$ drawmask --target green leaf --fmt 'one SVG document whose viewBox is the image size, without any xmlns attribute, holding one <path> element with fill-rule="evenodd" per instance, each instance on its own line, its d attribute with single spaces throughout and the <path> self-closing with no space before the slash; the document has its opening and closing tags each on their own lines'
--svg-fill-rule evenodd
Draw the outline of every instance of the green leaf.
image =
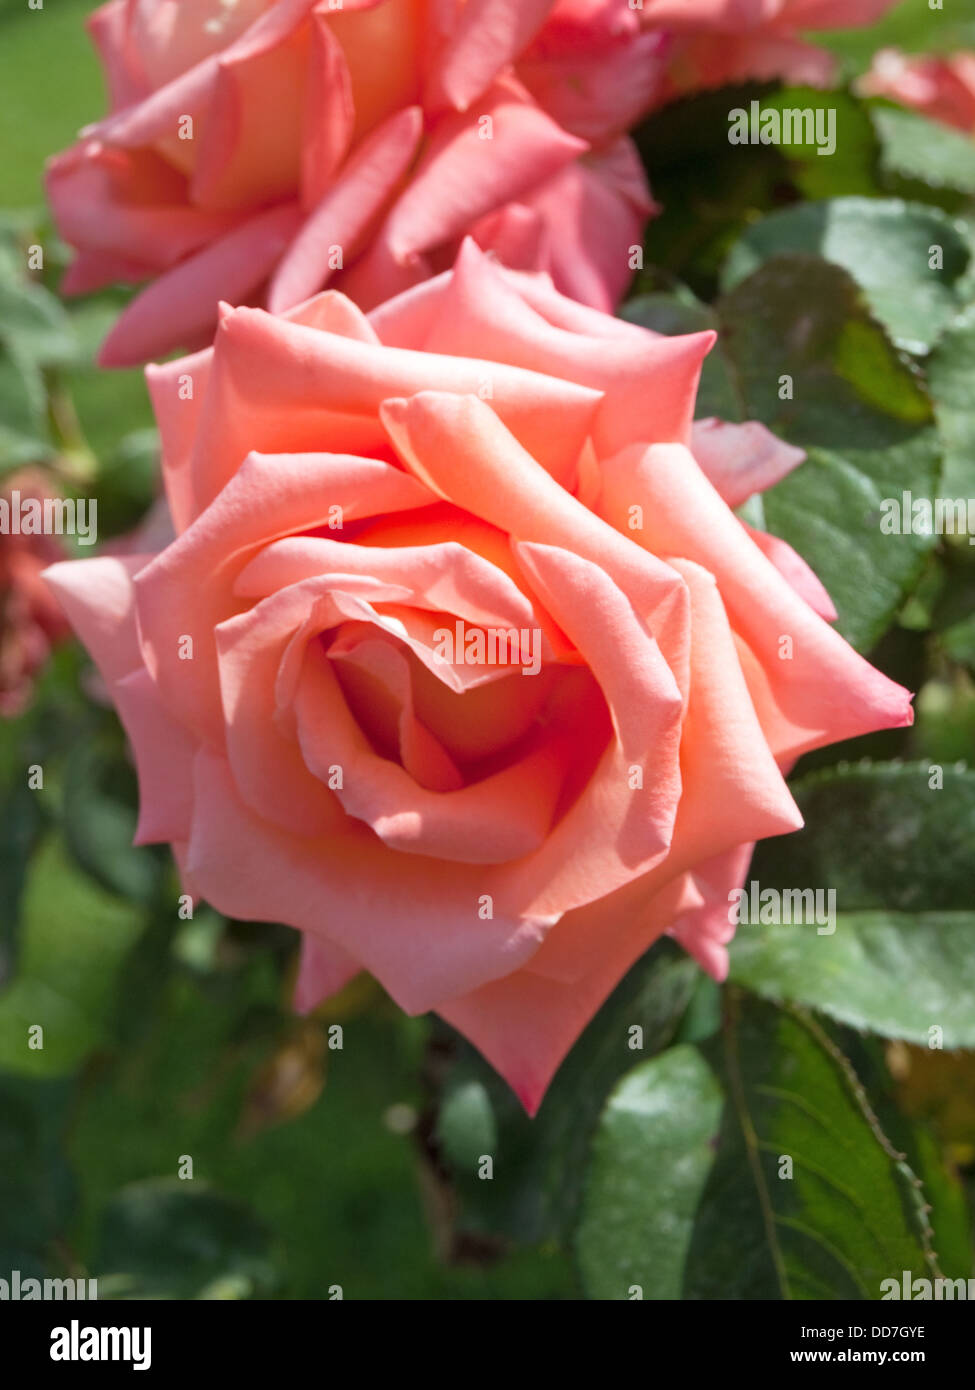
<svg viewBox="0 0 975 1390">
<path fill-rule="evenodd" d="M 717 322 L 710 308 L 698 300 L 687 290 L 679 292 L 648 292 L 633 297 L 620 308 L 619 317 L 655 332 L 669 336 L 689 334 L 717 328 Z"/>
<path fill-rule="evenodd" d="M 51 454 L 51 445 L 46 413 L 47 401 L 42 374 L 36 364 L 0 342 L 0 475 L 24 465 L 42 460 Z"/>
<path fill-rule="evenodd" d="M 20 905 L 29 859 L 40 837 L 44 822 L 37 795 L 20 779 L 0 795 L 0 820 L 6 831 L 0 843 L 0 984 L 8 978 L 16 952 Z"/>
<path fill-rule="evenodd" d="M 922 184 L 933 189 L 946 189 L 969 195 L 975 194 L 975 145 L 966 134 L 914 112 L 890 105 L 879 104 L 871 106 L 870 113 L 880 144 L 881 171 L 896 178 Z"/>
<path fill-rule="evenodd" d="M 102 1216 L 95 1265 L 101 1299 L 241 1299 L 266 1296 L 276 1283 L 268 1233 L 247 1207 L 211 1190 L 197 1180 L 153 1179 L 128 1185 L 111 1200 Z"/>
<path fill-rule="evenodd" d="M 931 678 L 925 681 L 915 698 L 916 720 L 914 740 L 919 750 L 934 767 L 964 769 L 975 743 L 975 684 L 966 674 L 956 669 L 950 672 L 951 679 Z"/>
<path fill-rule="evenodd" d="M 633 134 L 662 210 L 647 226 L 645 242 L 647 272 L 638 279 L 637 292 L 656 287 L 659 270 L 678 274 L 708 299 L 725 255 L 740 233 L 770 208 L 796 196 L 813 199 L 878 193 L 877 137 L 862 103 L 846 93 L 799 87 L 774 88 L 771 83 L 755 83 L 699 93 L 670 103 L 652 114 Z M 799 110 L 826 111 L 835 122 L 836 149 L 827 157 L 818 143 L 732 145 L 729 140 L 731 113 L 749 110 L 755 100 L 763 111 Z"/>
<path fill-rule="evenodd" d="M 41 284 L 28 281 L 21 277 L 11 279 L 0 275 L 0 339 L 30 360 L 44 366 L 64 363 L 73 359 L 77 351 L 77 345 L 68 315 L 57 299 Z"/>
<path fill-rule="evenodd" d="M 732 978 L 770 999 L 796 1001 L 815 1008 L 844 1023 L 888 1037 L 928 1044 L 938 1027 L 945 1048 L 975 1047 L 975 1013 L 970 1002 L 975 995 L 975 912 L 923 912 L 915 914 L 877 911 L 838 913 L 834 934 L 819 936 L 814 925 L 741 926 L 732 951 Z"/>
<path fill-rule="evenodd" d="M 834 891 L 836 923 L 752 924 L 740 925 L 731 950 L 731 977 L 768 998 L 813 1006 L 842 1022 L 886 1036 L 929 1043 L 931 1027 L 941 1028 L 944 1047 L 975 1047 L 975 913 L 971 912 L 970 865 L 975 832 L 975 774 L 948 768 L 934 774 L 928 765 L 912 764 L 833 769 L 798 780 L 791 788 L 806 822 L 804 834 L 764 845 L 757 853 L 748 879 L 764 888 Z"/>
<path fill-rule="evenodd" d="M 110 748 L 103 742 L 87 742 L 74 748 L 69 755 L 64 776 L 63 809 L 66 843 L 79 865 L 101 885 L 125 898 L 144 903 L 151 902 L 159 887 L 163 870 L 160 856 L 152 849 L 133 846 L 137 818 L 137 784 L 134 771 L 119 748 Z"/>
<path fill-rule="evenodd" d="M 852 197 L 804 204 L 774 212 L 751 227 L 731 251 L 721 280 L 725 289 L 731 289 L 773 256 L 791 253 L 815 254 L 845 269 L 864 291 L 872 313 L 888 330 L 899 347 L 924 354 L 963 304 L 959 284 L 968 268 L 970 256 L 967 240 L 944 212 L 937 208 L 900 201 Z M 933 270 L 929 263 L 935 246 L 941 247 L 943 265 Z"/>
<path fill-rule="evenodd" d="M 720 1029 L 722 1013 L 722 987 L 710 976 L 702 972 L 697 978 L 689 1003 L 674 1037 L 676 1043 L 700 1043 L 714 1035 Z"/>
<path fill-rule="evenodd" d="M 975 498 L 975 394 L 971 388 L 975 377 L 975 306 L 970 306 L 946 330 L 927 364 L 928 380 L 945 449 L 945 464 L 941 495 L 947 498 Z"/>
<path fill-rule="evenodd" d="M 133 529 L 144 516 L 159 494 L 159 435 L 155 429 L 144 429 L 125 435 L 99 466 L 94 488 L 98 503 L 99 538 L 128 532 Z"/>
<path fill-rule="evenodd" d="M 122 962 L 139 937 L 143 924 L 141 914 L 132 906 L 114 899 L 71 870 L 57 838 L 48 839 L 31 861 L 23 898 L 18 969 L 13 981 L 0 991 L 0 1067 L 16 1074 L 35 1077 L 64 1075 L 80 1065 L 90 1051 L 108 1038 L 115 1004 L 114 990 Z M 43 1027 L 43 1048 L 31 1047 L 29 1030 L 36 1025 Z"/>
<path fill-rule="evenodd" d="M 887 1277 L 967 1277 L 971 1260 L 961 1193 L 940 1166 L 928 1138 L 891 1113 L 879 1064 L 850 1034 L 845 1052 L 836 1038 L 806 1012 L 781 1010 L 732 990 L 720 1036 L 702 1047 L 678 1046 L 629 1072 L 610 1097 L 595 1136 L 576 1246 L 584 1287 L 592 1297 L 612 1299 L 880 1299 Z"/>
<path fill-rule="evenodd" d="M 534 1121 L 527 1117 L 509 1089 L 467 1044 L 460 1044 L 461 1054 L 449 1084 L 451 1091 L 473 1081 L 481 1084 L 489 1099 L 497 1137 L 492 1153 L 495 1159 L 493 1181 L 481 1181 L 470 1164 L 454 1169 L 454 1187 L 462 1206 L 461 1223 L 465 1230 L 500 1232 L 520 1241 L 536 1241 L 570 1232 L 578 1206 L 586 1152 L 601 1109 L 610 1089 L 636 1057 L 653 1055 L 669 1042 L 692 995 L 699 970 L 672 942 L 660 942 L 630 971 L 583 1033 L 559 1070 Z M 643 1049 L 633 1050 L 635 1038 Z"/>
<path fill-rule="evenodd" d="M 975 772 L 947 766 L 940 770 L 941 789 L 936 787 L 940 775 L 923 763 L 868 763 L 824 769 L 796 779 L 789 787 L 805 820 L 804 832 L 760 843 L 749 876 L 765 887 L 833 887 L 839 911 L 950 912 L 971 909 L 971 850 L 975 833 Z"/>
<path fill-rule="evenodd" d="M 449 1089 L 441 1105 L 437 1119 L 435 1135 L 446 1159 L 459 1172 L 475 1172 L 483 1155 L 493 1155 L 497 1146 L 497 1131 L 490 1099 L 483 1084 L 475 1080 L 465 1080 Z"/>
<path fill-rule="evenodd" d="M 967 667 L 971 671 L 975 671 L 975 613 L 966 619 L 945 629 L 940 635 L 944 649 L 951 659 Z"/>
<path fill-rule="evenodd" d="M 809 563 L 826 586 L 839 612 L 838 630 L 856 647 L 869 650 L 886 630 L 921 573 L 927 552 L 936 544 L 936 536 L 886 536 L 880 531 L 881 501 L 910 489 L 917 495 L 934 495 L 942 459 L 931 404 L 919 380 L 863 305 L 856 284 L 843 269 L 811 256 L 792 255 L 772 258 L 720 300 L 717 308 L 722 331 L 718 347 L 729 359 L 749 418 L 758 419 L 807 453 L 807 461 L 762 498 L 768 530 L 789 542 Z M 780 399 L 782 377 L 792 380 L 793 399 Z"/>
<path fill-rule="evenodd" d="M 685 1265 L 682 1290 L 684 1299 L 881 1299 L 883 1279 L 901 1279 L 904 1269 L 919 1278 L 968 1277 L 971 1259 L 965 1240 L 943 1242 L 930 1225 L 958 1223 L 958 1191 L 944 1192 L 945 1175 L 937 1174 L 938 1201 L 932 1219 L 925 1209 L 931 1195 L 921 1183 L 926 1171 L 922 1144 L 900 1122 L 893 1133 L 871 1085 L 870 1093 L 835 1039 L 809 1015 L 779 1010 L 762 1002 L 734 997 L 721 1041 L 704 1052 L 724 1082 L 727 1099 L 717 1159 L 706 1183 Z"/>
<path fill-rule="evenodd" d="M 119 441 L 153 427 L 154 419 L 142 368 L 106 371 L 97 367 L 95 359 L 99 346 L 132 295 L 114 290 L 108 290 L 73 304 L 70 310 L 72 325 L 80 344 L 79 364 L 66 373 L 66 380 L 84 437 L 96 457 L 108 461 L 107 468 L 113 470 L 113 454 L 121 448 Z"/>
<path fill-rule="evenodd" d="M 654 195 L 664 211 L 646 227 L 645 263 L 692 280 L 693 290 L 708 295 L 727 250 L 744 227 L 768 206 L 787 177 L 787 166 L 780 149 L 767 145 L 733 147 L 729 143 L 729 111 L 769 95 L 771 84 L 750 84 L 701 93 L 669 103 L 651 115 L 633 135 L 645 167 L 650 173 Z"/>
<path fill-rule="evenodd" d="M 877 136 L 863 103 L 842 90 L 804 87 L 787 87 L 762 101 L 763 110 L 789 110 L 812 111 L 817 122 L 815 141 L 792 144 L 784 140 L 778 147 L 787 164 L 789 173 L 804 199 L 824 199 L 856 194 L 873 194 L 877 189 L 876 169 L 878 149 Z M 836 141 L 832 153 L 824 153 L 829 145 L 819 142 L 819 131 L 829 136 L 831 128 Z M 825 112 L 828 124 L 824 126 L 819 111 Z M 782 133 L 787 133 L 789 128 L 783 124 Z"/>
<path fill-rule="evenodd" d="M 696 1047 L 680 1044 L 633 1069 L 616 1086 L 601 1117 L 594 1141 L 576 1240 L 577 1257 L 587 1295 L 601 1299 L 627 1299 L 634 1284 L 644 1299 L 679 1299 L 684 1266 L 703 1189 L 714 1161 L 724 1096 L 715 1075 Z"/>
<path fill-rule="evenodd" d="M 56 1241 L 63 1239 L 75 1204 L 75 1183 L 62 1151 L 62 1135 L 70 1094 L 64 1083 L 2 1076 L 0 1080 L 0 1276 L 9 1279 L 11 1270 L 20 1269 L 22 1277 L 44 1277 L 60 1264 L 54 1258 Z"/>
</svg>

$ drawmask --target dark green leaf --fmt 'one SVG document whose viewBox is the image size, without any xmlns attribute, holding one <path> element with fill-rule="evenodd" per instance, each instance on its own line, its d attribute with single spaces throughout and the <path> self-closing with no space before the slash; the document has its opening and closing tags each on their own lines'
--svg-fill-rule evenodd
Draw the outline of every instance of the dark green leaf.
<svg viewBox="0 0 975 1390">
<path fill-rule="evenodd" d="M 975 773 L 949 766 L 937 770 L 920 763 L 897 764 L 869 763 L 825 769 L 797 779 L 789 786 L 806 823 L 802 833 L 763 842 L 756 852 L 749 877 L 765 887 L 832 887 L 839 911 L 946 912 L 971 910 L 972 845 L 975 841 Z"/>
<path fill-rule="evenodd" d="M 76 1185 L 62 1151 L 62 1133 L 69 1094 L 64 1083 L 0 1076 L 0 1277 L 10 1279 L 12 1270 L 19 1269 L 22 1277 L 43 1278 L 60 1264 L 55 1257 L 55 1242 L 64 1235 L 74 1207 Z"/>
<path fill-rule="evenodd" d="M 679 1299 L 684 1266 L 704 1185 L 713 1164 L 724 1098 L 716 1077 L 697 1048 L 688 1044 L 674 1047 L 628 1072 L 611 1094 L 595 1135 L 576 1240 L 580 1270 L 588 1296 L 603 1299 Z"/>
<path fill-rule="evenodd" d="M 970 865 L 975 833 L 975 773 L 911 763 L 836 769 L 802 778 L 791 788 L 806 821 L 804 834 L 761 846 L 748 879 L 764 888 L 835 892 L 835 921 L 740 925 L 731 953 L 732 977 L 766 997 L 813 1006 L 845 1023 L 893 1037 L 953 1047 L 975 1047 L 975 913 L 971 913 Z"/>
<path fill-rule="evenodd" d="M 784 140 L 778 147 L 787 163 L 789 175 L 805 199 L 826 199 L 858 194 L 872 194 L 877 188 L 876 170 L 878 147 L 877 137 L 864 105 L 847 92 L 834 89 L 825 90 L 806 87 L 787 87 L 768 96 L 762 103 L 762 110 L 811 112 L 816 123 L 815 139 L 792 144 Z M 828 139 L 833 134 L 835 146 L 830 153 Z M 783 123 L 782 134 L 786 134 L 790 128 Z"/>
<path fill-rule="evenodd" d="M 674 273 L 691 282 L 693 290 L 709 295 L 727 250 L 743 228 L 769 204 L 788 172 L 781 152 L 773 146 L 730 146 L 728 111 L 769 95 L 771 84 L 752 84 L 702 93 L 669 104 L 655 113 L 636 131 L 634 136 L 662 213 L 649 222 L 645 243 L 646 265 Z M 638 281 L 638 291 L 646 287 Z"/>
<path fill-rule="evenodd" d="M 939 474 L 940 448 L 925 390 L 862 304 L 855 282 L 841 268 L 810 256 L 790 255 L 769 260 L 721 300 L 717 308 L 722 330 L 718 349 L 728 355 L 747 413 L 808 452 L 806 462 L 763 498 L 768 529 L 788 541 L 806 559 L 825 584 L 839 612 L 838 628 L 857 648 L 870 649 L 887 628 L 922 571 L 925 554 L 937 543 L 935 536 L 885 535 L 880 530 L 882 501 L 910 489 L 917 495 L 933 495 Z M 781 399 L 788 389 L 782 378 L 791 379 L 793 399 Z"/>
<path fill-rule="evenodd" d="M 109 1034 L 119 967 L 141 932 L 143 918 L 133 907 L 109 896 L 70 869 L 57 840 L 50 838 L 32 858 L 23 899 L 17 974 L 0 993 L 0 1068 L 32 1077 L 63 1075 L 78 1066 Z M 43 1047 L 32 1046 L 30 1030 L 41 1025 Z"/>
<path fill-rule="evenodd" d="M 110 536 L 131 531 L 144 516 L 159 494 L 159 438 L 156 429 L 143 429 L 126 435 L 107 456 L 99 468 L 94 486 L 98 502 L 99 537 Z"/>
<path fill-rule="evenodd" d="M 95 366 L 95 358 L 99 347 L 130 296 L 113 291 L 107 291 L 72 305 L 71 312 L 72 325 L 80 343 L 80 364 L 66 373 L 66 380 L 84 437 L 94 454 L 111 468 L 113 456 L 120 447 L 120 441 L 139 432 L 152 429 L 154 422 L 143 370 L 139 368 L 105 371 Z"/>
<path fill-rule="evenodd" d="M 44 822 L 37 794 L 28 787 L 25 781 L 19 780 L 0 797 L 0 820 L 6 832 L 0 843 L 0 986 L 8 980 L 15 959 L 21 899 L 30 856 L 39 839 Z"/>
<path fill-rule="evenodd" d="M 724 1083 L 728 1098 L 717 1159 L 706 1185 L 684 1271 L 684 1298 L 878 1300 L 884 1279 L 900 1280 L 905 1269 L 917 1278 L 968 1277 L 971 1254 L 950 1241 L 945 1247 L 929 1226 L 925 1189 L 918 1185 L 921 1166 L 913 1139 L 905 1152 L 903 1126 L 894 1137 L 885 1132 L 871 1097 L 836 1042 L 812 1017 L 779 1010 L 767 1004 L 735 999 L 720 1045 L 705 1050 Z"/>
<path fill-rule="evenodd" d="M 966 134 L 914 112 L 883 104 L 872 106 L 870 114 L 880 142 L 882 171 L 894 176 L 939 189 L 954 190 L 968 195 L 975 194 L 975 145 Z"/>
<path fill-rule="evenodd" d="M 476 1080 L 464 1080 L 447 1090 L 437 1116 L 436 1137 L 446 1159 L 458 1173 L 475 1174 L 483 1155 L 493 1156 L 497 1148 L 497 1130 L 489 1096 L 484 1084 Z"/>
<path fill-rule="evenodd" d="M 196 1179 L 152 1179 L 127 1186 L 111 1201 L 102 1216 L 96 1261 L 100 1297 L 126 1299 L 242 1299 L 265 1296 L 276 1282 L 268 1234 L 246 1206 L 210 1190 Z"/>
<path fill-rule="evenodd" d="M 915 352 L 926 352 L 962 304 L 959 283 L 970 265 L 968 241 L 943 211 L 933 207 L 890 200 L 851 197 L 804 204 L 774 212 L 749 228 L 731 252 L 723 274 L 723 286 L 730 290 L 772 256 L 793 253 L 815 254 L 845 269 L 864 291 L 871 311 L 887 328 L 898 345 Z M 938 259 L 936 248 L 940 248 L 941 264 L 932 268 L 931 262 Z"/>
<path fill-rule="evenodd" d="M 968 667 L 969 671 L 975 671 L 975 613 L 973 615 L 945 629 L 940 635 L 945 650 L 952 659 Z"/>
<path fill-rule="evenodd" d="M 46 412 L 47 402 L 42 374 L 36 364 L 0 343 L 0 475 L 13 469 L 45 459 L 52 452 Z"/>
<path fill-rule="evenodd" d="M 933 1040 L 947 1048 L 975 1047 L 975 922 L 975 912 L 839 912 L 832 935 L 818 935 L 816 925 L 741 925 L 732 950 L 732 978 L 770 999 L 793 1001 L 814 1007 L 846 1024 L 894 1038 L 928 1044 Z"/>
<path fill-rule="evenodd" d="M 32 283 L 23 278 L 12 279 L 0 275 L 0 338 L 24 357 L 43 366 L 63 363 L 72 359 L 78 350 L 68 315 L 59 302 L 43 285 Z"/>
<path fill-rule="evenodd" d="M 158 889 L 161 875 L 160 858 L 154 850 L 132 846 L 137 820 L 137 785 L 134 771 L 120 750 L 99 741 L 85 743 L 72 750 L 65 769 L 63 814 L 67 844 L 80 865 L 103 886 L 125 898 L 145 903 L 151 901 Z"/>
<path fill-rule="evenodd" d="M 969 308 L 949 326 L 927 364 L 928 380 L 945 449 L 945 465 L 941 493 L 945 498 L 975 498 L 975 371 L 975 306 Z"/>
<path fill-rule="evenodd" d="M 662 941 L 628 974 L 579 1039 L 560 1068 L 534 1121 L 528 1118 L 506 1085 L 466 1045 L 452 1083 L 456 1087 L 472 1081 L 481 1082 L 489 1097 L 497 1130 L 493 1181 L 480 1181 L 471 1168 L 454 1174 L 464 1228 L 504 1233 L 524 1242 L 569 1232 L 578 1204 L 586 1151 L 600 1110 L 611 1087 L 636 1057 L 654 1055 L 671 1039 L 692 994 L 699 969 L 671 943 Z"/>
</svg>

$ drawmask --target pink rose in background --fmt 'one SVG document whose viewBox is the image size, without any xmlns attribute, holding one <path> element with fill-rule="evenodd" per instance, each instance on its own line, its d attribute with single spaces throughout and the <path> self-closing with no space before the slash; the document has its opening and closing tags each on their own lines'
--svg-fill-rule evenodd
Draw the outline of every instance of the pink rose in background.
<svg viewBox="0 0 975 1390">
<path fill-rule="evenodd" d="M 885 49 L 876 55 L 870 71 L 860 82 L 860 88 L 865 94 L 884 96 L 934 119 L 969 133 L 975 133 L 975 52 L 962 52 L 942 57 L 922 55 L 910 57 L 892 49 Z"/>
<path fill-rule="evenodd" d="M 68 635 L 69 629 L 59 605 L 42 578 L 44 569 L 66 556 L 64 544 L 57 535 L 8 533 L 3 535 L 0 547 L 0 717 L 13 717 L 21 713 L 30 700 L 35 678 L 44 666 L 53 647 Z M 46 475 L 39 470 L 26 469 L 6 477 L 0 496 L 8 509 L 27 499 L 42 502 L 57 495 Z"/>
<path fill-rule="evenodd" d="M 447 267 L 466 233 L 514 267 L 548 270 L 565 293 L 598 307 L 613 308 L 631 277 L 629 247 L 639 243 L 652 203 L 639 159 L 623 133 L 643 103 L 658 41 L 640 33 L 636 17 L 614 0 L 559 4 L 548 27 L 551 0 L 157 0 L 108 0 L 89 22 L 107 77 L 112 111 L 48 166 L 48 192 L 60 233 L 77 252 L 63 288 L 72 294 L 119 282 L 152 282 L 125 311 L 103 347 L 101 362 L 114 367 L 211 341 L 218 301 L 263 303 L 280 313 L 330 283 L 367 308 Z"/>
<path fill-rule="evenodd" d="M 826 86 L 833 80 L 836 64 L 832 54 L 804 40 L 803 31 L 852 28 L 869 25 L 883 16 L 898 0 L 641 0 L 644 27 L 670 35 L 666 77 L 658 89 L 658 103 L 700 89 L 747 81 L 780 79 L 795 84 Z"/>
<path fill-rule="evenodd" d="M 817 580 L 785 543 L 745 528 L 731 508 L 793 469 L 803 456 L 756 425 L 691 424 L 700 367 L 714 334 L 664 338 L 561 297 L 547 278 L 503 269 L 466 241 L 455 269 L 395 297 L 369 316 L 331 290 L 278 318 L 254 308 L 225 309 L 213 348 L 147 372 L 163 440 L 164 477 L 177 537 L 156 555 L 102 557 L 54 566 L 47 577 L 103 673 L 134 747 L 141 785 L 140 842 L 171 841 L 189 890 L 232 917 L 283 921 L 305 934 L 296 1004 L 309 1009 L 364 968 L 409 1012 L 437 1011 L 473 1041 L 533 1112 L 566 1051 L 629 966 L 667 931 L 719 979 L 726 973 L 730 891 L 743 881 L 754 841 L 801 825 L 782 773 L 807 749 L 911 721 L 910 695 L 871 667 L 827 623 L 834 610 Z M 780 660 L 782 634 L 793 637 L 793 660 Z"/>
<path fill-rule="evenodd" d="M 665 30 L 644 31 L 639 10 L 628 7 L 627 0 L 556 0 L 544 26 L 518 62 L 518 74 L 539 102 L 563 127 L 586 139 L 600 141 L 613 133 L 632 128 L 657 101 L 663 86 L 670 40 Z"/>
</svg>

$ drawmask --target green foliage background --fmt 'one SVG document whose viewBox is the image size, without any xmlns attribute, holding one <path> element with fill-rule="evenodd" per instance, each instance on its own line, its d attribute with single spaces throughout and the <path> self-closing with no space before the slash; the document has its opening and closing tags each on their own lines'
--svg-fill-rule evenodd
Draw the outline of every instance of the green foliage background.
<svg viewBox="0 0 975 1390">
<path fill-rule="evenodd" d="M 792 778 L 807 829 L 761 846 L 751 873 L 765 886 L 834 886 L 842 916 L 833 938 L 795 927 L 741 929 L 728 986 L 721 991 L 668 942 L 657 945 L 620 986 L 569 1057 L 534 1123 L 464 1041 L 429 1019 L 409 1020 L 364 979 L 307 1020 L 290 1012 L 296 938 L 280 926 L 229 922 L 207 909 L 176 921 L 177 884 L 165 852 L 131 848 L 137 792 L 121 732 L 77 646 L 60 647 L 25 715 L 0 724 L 0 1272 L 97 1275 L 101 1297 L 330 1297 L 465 1299 L 627 1298 L 638 1285 L 646 1298 L 877 1298 L 883 1277 L 972 1274 L 971 1203 L 975 1165 L 975 774 L 967 769 L 975 726 L 975 551 L 959 538 L 880 536 L 878 503 L 886 496 L 975 496 L 975 143 L 875 101 L 766 87 L 701 96 L 657 115 L 636 136 L 665 212 L 647 231 L 646 266 L 623 313 L 664 333 L 715 324 L 723 335 L 705 370 L 699 414 L 758 419 L 807 450 L 808 462 L 749 511 L 748 520 L 787 538 L 814 566 L 836 601 L 843 635 L 916 693 L 917 724 L 805 758 Z M 82 27 L 87 0 L 51 0 L 41 12 L 0 0 L 0 474 L 28 462 L 50 468 L 63 488 L 98 497 L 102 535 L 126 532 L 155 495 L 155 435 L 140 372 L 98 373 L 91 358 L 122 297 L 115 292 L 66 306 L 54 294 L 63 258 L 43 214 L 40 166 L 102 107 L 101 82 Z M 876 29 L 830 38 L 848 80 L 887 42 L 913 50 L 975 44 L 975 0 L 954 0 L 939 16 L 922 0 L 906 0 Z M 728 149 L 727 111 L 757 95 L 769 105 L 835 105 L 841 143 L 833 160 L 801 148 Z M 38 241 L 47 249 L 44 276 L 26 276 L 24 247 Z M 26 767 L 44 766 L 44 790 L 26 790 Z M 781 372 L 796 377 L 795 400 L 777 399 Z M 44 1050 L 26 1049 L 27 1028 L 44 1023 Z M 496 1161 L 491 1183 L 476 1176 L 483 1153 Z M 193 1182 L 176 1178 L 183 1156 L 193 1158 Z M 931 1026 L 943 1029 L 945 1051 L 928 1048 Z M 943 269 L 929 268 L 931 244 L 943 246 Z M 793 1158 L 795 1178 L 781 1180 L 781 1156 Z M 328 1047 L 334 1024 L 344 1029 L 342 1050 Z"/>
</svg>

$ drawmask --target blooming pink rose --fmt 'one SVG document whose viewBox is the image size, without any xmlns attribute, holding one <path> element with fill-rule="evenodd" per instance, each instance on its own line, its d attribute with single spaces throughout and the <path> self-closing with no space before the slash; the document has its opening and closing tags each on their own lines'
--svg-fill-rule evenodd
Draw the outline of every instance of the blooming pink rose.
<svg viewBox="0 0 975 1390">
<path fill-rule="evenodd" d="M 884 96 L 934 119 L 969 133 L 975 133 L 975 52 L 962 52 L 942 57 L 925 55 L 909 57 L 893 49 L 886 49 L 876 54 L 871 70 L 860 82 L 860 88 L 865 94 Z"/>
<path fill-rule="evenodd" d="M 665 338 L 562 298 L 546 278 L 499 268 L 468 240 L 453 270 L 391 300 L 368 316 L 332 290 L 277 318 L 254 308 L 225 309 L 212 350 L 147 371 L 163 439 L 164 479 L 178 537 L 155 556 L 105 557 L 54 566 L 48 577 L 110 686 L 135 749 L 142 792 L 138 840 L 172 842 L 189 890 L 236 918 L 281 920 L 305 933 L 297 1005 L 308 1009 L 364 968 L 410 1013 L 435 1010 L 475 1042 L 533 1112 L 571 1043 L 627 968 L 667 931 L 718 978 L 726 972 L 730 891 L 742 881 L 754 841 L 801 825 L 782 771 L 808 749 L 912 720 L 909 695 L 859 657 L 822 616 L 833 611 L 820 585 L 787 545 L 744 528 L 731 507 L 773 482 L 802 458 L 758 425 L 691 424 L 699 371 L 714 334 Z M 779 659 L 783 634 L 793 637 L 793 660 Z"/>
<path fill-rule="evenodd" d="M 40 502 L 57 497 L 46 476 L 40 470 L 28 469 L 6 476 L 0 498 L 6 523 L 0 544 L 0 717 L 13 717 L 21 713 L 31 698 L 35 679 L 55 645 L 69 633 L 62 611 L 42 579 L 43 571 L 66 554 L 63 542 L 55 535 L 18 531 L 21 502 Z M 17 511 L 17 523 L 11 523 L 11 511 Z"/>
<path fill-rule="evenodd" d="M 794 83 L 826 87 L 834 77 L 836 63 L 831 54 L 803 40 L 803 31 L 859 27 L 874 23 L 898 0 L 642 0 L 643 25 L 671 35 L 666 80 L 657 86 L 658 102 L 692 91 L 751 80 L 781 79 Z"/>
<path fill-rule="evenodd" d="M 89 24 L 107 75 L 113 111 L 49 164 L 48 192 L 59 230 L 78 253 L 64 281 L 68 294 L 92 290 L 111 282 L 152 282 L 124 312 L 103 347 L 101 363 L 114 367 L 211 341 L 218 302 L 264 302 L 275 313 L 292 307 L 330 283 L 367 308 L 449 266 L 464 234 L 515 267 L 548 270 L 565 293 L 600 307 L 613 308 L 631 277 L 630 255 L 653 208 L 642 167 L 624 132 L 645 94 L 656 40 L 641 34 L 633 15 L 620 26 L 605 19 L 617 0 L 561 5 L 550 32 L 544 26 L 553 0 L 217 0 L 108 0 Z"/>
</svg>

